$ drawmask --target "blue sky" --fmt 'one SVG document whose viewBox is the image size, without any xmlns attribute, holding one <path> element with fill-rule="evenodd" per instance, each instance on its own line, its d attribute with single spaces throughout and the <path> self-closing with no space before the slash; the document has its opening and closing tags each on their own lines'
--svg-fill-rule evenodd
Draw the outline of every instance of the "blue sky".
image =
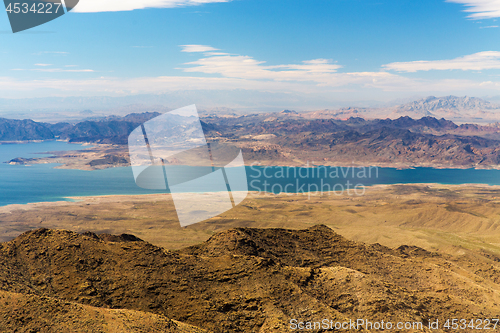
<svg viewBox="0 0 500 333">
<path fill-rule="evenodd" d="M 312 96 L 321 102 L 317 105 L 327 107 L 336 101 L 388 101 L 392 99 L 431 95 L 498 96 L 500 90 L 500 0 L 373 0 L 232 0 L 81 0 L 74 11 L 51 22 L 24 32 L 12 34 L 6 13 L 0 14 L 0 98 L 15 98 L 63 96 L 121 96 L 135 94 L 158 94 L 176 91 L 211 90 L 218 99 L 236 89 L 250 93 L 287 94 L 293 96 Z"/>
</svg>

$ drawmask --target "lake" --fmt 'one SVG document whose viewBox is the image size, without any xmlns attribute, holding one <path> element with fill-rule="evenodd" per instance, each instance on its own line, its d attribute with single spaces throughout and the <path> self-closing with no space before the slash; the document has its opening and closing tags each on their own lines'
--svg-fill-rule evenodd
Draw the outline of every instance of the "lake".
<svg viewBox="0 0 500 333">
<path fill-rule="evenodd" d="M 59 201 L 71 196 L 83 196 L 163 193 L 164 191 L 145 190 L 135 184 L 131 167 L 120 167 L 93 171 L 54 169 L 55 164 L 11 165 L 5 162 L 17 157 L 28 158 L 46 156 L 39 154 L 44 152 L 82 149 L 87 147 L 56 141 L 21 144 L 0 144 L 0 196 L 0 206 L 11 204 L 24 204 L 32 202 Z M 294 193 L 354 189 L 357 185 L 367 186 L 379 184 L 417 183 L 466 184 L 470 183 L 496 185 L 500 185 L 500 170 L 450 169 L 417 168 L 413 169 L 378 168 L 326 167 L 301 167 L 297 168 L 279 167 L 262 167 L 254 165 L 246 167 L 248 179 L 248 187 L 250 191 L 271 192 L 278 193 L 283 192 Z M 172 167 L 172 173 L 181 170 L 185 175 L 186 167 Z"/>
</svg>

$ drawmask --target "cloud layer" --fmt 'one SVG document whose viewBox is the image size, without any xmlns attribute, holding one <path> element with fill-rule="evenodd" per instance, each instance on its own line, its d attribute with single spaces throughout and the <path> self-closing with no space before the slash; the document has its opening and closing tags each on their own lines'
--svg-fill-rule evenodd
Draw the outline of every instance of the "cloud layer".
<svg viewBox="0 0 500 333">
<path fill-rule="evenodd" d="M 292 64 L 269 66 L 265 65 L 265 61 L 258 61 L 249 56 L 233 55 L 218 55 L 206 57 L 193 62 L 186 63 L 192 67 L 184 68 L 184 72 L 196 72 L 208 74 L 219 74 L 225 77 L 259 80 L 292 81 L 301 81 L 326 82 L 331 74 L 336 72 L 341 66 L 333 63 L 329 60 L 323 59 L 319 59 L 304 61 L 300 64 Z"/>
<path fill-rule="evenodd" d="M 190 52 L 201 52 L 205 56 L 195 61 L 186 63 L 187 67 L 181 68 L 184 72 L 195 73 L 211 74 L 228 78 L 250 81 L 287 82 L 302 83 L 314 86 L 324 86 L 337 87 L 352 84 L 370 84 L 390 79 L 395 79 L 397 76 L 386 72 L 372 72 L 336 73 L 342 66 L 328 59 L 320 59 L 306 60 L 298 64 L 289 64 L 267 65 L 265 61 L 259 61 L 250 56 L 232 54 L 221 52 L 210 52 L 213 48 L 202 45 L 188 45 Z M 186 51 L 186 45 L 182 46 Z"/>
<path fill-rule="evenodd" d="M 215 51 L 219 50 L 210 46 L 204 45 L 181 45 L 182 51 L 183 52 L 193 53 L 200 52 L 205 52 Z"/>
<path fill-rule="evenodd" d="M 466 12 L 472 13 L 467 17 L 474 19 L 482 19 L 495 18 L 500 17 L 500 0 L 447 0 L 447 2 L 463 4 L 467 7 Z"/>
<path fill-rule="evenodd" d="M 486 51 L 448 60 L 424 61 L 400 62 L 391 63 L 383 66 L 382 67 L 387 70 L 392 70 L 400 72 L 411 72 L 435 70 L 474 70 L 479 71 L 489 69 L 500 69 L 500 52 L 496 51 Z"/>
<path fill-rule="evenodd" d="M 138 9 L 155 8 L 171 8 L 185 6 L 191 6 L 200 5 L 208 3 L 214 3 L 229 2 L 232 0 L 86 0 L 78 2 L 80 3 L 74 9 L 75 12 L 104 12 L 125 11 L 129 11 Z"/>
<path fill-rule="evenodd" d="M 30 69 L 14 69 L 47 73 L 78 72 L 88 76 L 77 79 L 65 79 L 41 77 L 37 80 L 18 80 L 11 77 L 0 77 L 0 97 L 26 94 L 27 92 L 40 91 L 61 96 L 82 95 L 120 95 L 204 90 L 217 91 L 224 101 L 227 97 L 220 91 L 258 91 L 270 93 L 290 94 L 291 98 L 297 94 L 318 94 L 329 98 L 334 94 L 341 96 L 348 94 L 359 96 L 368 95 L 378 98 L 383 93 L 388 94 L 405 92 L 409 93 L 442 94 L 463 94 L 473 95 L 478 92 L 496 94 L 500 93 L 500 82 L 494 81 L 491 76 L 485 80 L 459 79 L 428 79 L 409 77 L 388 71 L 411 72 L 437 70 L 477 70 L 500 69 L 500 52 L 494 51 L 481 52 L 449 60 L 399 62 L 383 65 L 379 71 L 365 72 L 338 72 L 344 67 L 330 59 L 314 59 L 292 64 L 270 64 L 247 55 L 242 55 L 226 53 L 208 45 L 181 45 L 181 51 L 200 55 L 197 60 L 184 63 L 180 69 L 184 75 L 127 78 L 98 76 L 97 72 L 89 69 L 65 68 L 76 66 L 69 65 L 52 68 L 49 64 L 39 63 Z"/>
</svg>

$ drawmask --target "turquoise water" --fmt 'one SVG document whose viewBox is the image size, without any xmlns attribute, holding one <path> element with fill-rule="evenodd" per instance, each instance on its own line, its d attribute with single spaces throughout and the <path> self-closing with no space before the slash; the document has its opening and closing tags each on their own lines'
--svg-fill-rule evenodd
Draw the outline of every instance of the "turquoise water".
<svg viewBox="0 0 500 333">
<path fill-rule="evenodd" d="M 438 169 L 421 167 L 410 169 L 383 168 L 369 167 L 326 167 L 322 166 L 314 168 L 295 168 L 277 167 L 267 168 L 267 175 L 262 167 L 250 167 L 248 174 L 250 191 L 281 193 L 281 192 L 290 193 L 322 192 L 334 191 L 343 192 L 349 189 L 361 189 L 366 186 L 386 184 L 427 183 L 452 184 L 477 184 L 500 185 L 500 170 L 460 169 Z"/>
<path fill-rule="evenodd" d="M 34 202 L 68 200 L 63 197 L 72 196 L 83 196 L 117 194 L 144 194 L 156 192 L 144 190 L 136 186 L 130 168 L 115 168 L 93 171 L 54 169 L 56 164 L 13 165 L 2 163 L 17 157 L 31 158 L 48 155 L 35 154 L 40 152 L 72 150 L 86 148 L 80 145 L 70 144 L 64 142 L 51 141 L 38 143 L 0 145 L 0 206 L 11 204 L 21 204 Z"/>
<path fill-rule="evenodd" d="M 123 167 L 92 171 L 54 169 L 55 164 L 35 164 L 30 166 L 14 165 L 3 163 L 17 157 L 39 157 L 41 152 L 72 150 L 86 148 L 79 145 L 50 141 L 39 143 L 0 145 L 0 196 L 0 206 L 11 204 L 22 204 L 34 202 L 68 200 L 64 197 L 124 194 L 140 194 L 163 193 L 163 191 L 144 190 L 135 184 L 131 168 Z M 399 170 L 392 168 L 343 168 L 337 167 L 301 168 L 267 167 L 247 166 L 248 186 L 250 191 L 272 192 L 277 193 L 283 192 L 296 193 L 334 190 L 340 191 L 361 185 L 366 186 L 381 184 L 416 183 L 467 184 L 471 183 L 495 185 L 500 185 L 500 170 L 447 169 L 420 168 Z M 173 167 L 171 171 L 181 170 L 185 175 L 186 167 Z"/>
</svg>

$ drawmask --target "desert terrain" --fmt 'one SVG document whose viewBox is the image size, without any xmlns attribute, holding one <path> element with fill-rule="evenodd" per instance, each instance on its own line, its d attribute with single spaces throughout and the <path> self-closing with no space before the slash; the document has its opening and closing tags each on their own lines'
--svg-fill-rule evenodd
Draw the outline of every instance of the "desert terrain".
<svg viewBox="0 0 500 333">
<path fill-rule="evenodd" d="M 439 330 L 429 330 L 424 326 L 400 332 L 444 332 L 443 324 L 447 318 L 495 319 L 500 311 L 500 187 L 486 186 L 421 184 L 368 187 L 364 196 L 334 195 L 250 195 L 242 204 L 218 217 L 184 228 L 179 226 L 171 199 L 168 195 L 81 197 L 74 201 L 5 206 L 0 209 L 1 230 L 0 259 L 0 323 L 6 333 L 20 326 L 38 332 L 205 332 L 290 332 L 290 319 L 316 323 L 326 318 L 336 323 L 361 318 L 374 321 L 411 322 L 427 325 L 434 320 L 442 322 Z"/>
<path fill-rule="evenodd" d="M 417 326 L 397 332 L 444 332 L 446 319 L 494 320 L 500 312 L 500 186 L 474 185 L 403 184 L 370 186 L 359 196 L 346 193 L 264 194 L 252 193 L 236 208 L 203 222 L 181 228 L 169 194 L 75 197 L 67 201 L 0 206 L 0 331 L 66 332 L 291 332 L 292 320 L 311 323 L 328 319 L 336 323 L 362 318 L 373 321 L 412 323 Z M 393 119 L 361 119 L 352 109 L 340 114 L 330 112 L 300 113 L 285 111 L 276 114 L 203 116 L 202 126 L 213 153 L 223 156 L 228 146 L 241 149 L 247 164 L 303 166 L 307 161 L 325 165 L 369 165 L 404 168 L 419 166 L 439 168 L 498 168 L 500 157 L 500 125 L 456 124 L 425 111 L 436 100 L 428 100 L 411 106 L 422 118 L 414 119 L 395 113 Z M 9 130 L 21 125 L 22 140 L 35 135 L 91 144 L 89 148 L 77 151 L 53 152 L 52 156 L 32 159 L 16 158 L 5 162 L 13 164 L 58 163 L 60 168 L 90 170 L 129 165 L 126 136 L 139 124 L 154 117 L 156 112 L 84 121 L 76 124 L 44 124 L 25 121 L 6 121 L 3 137 L 14 138 Z M 188 164 L 178 155 L 170 164 Z M 428 326 L 438 319 L 442 325 L 432 331 Z M 469 325 L 463 331 L 475 331 Z M 359 331 L 373 331 L 363 326 Z M 311 332 L 325 331 L 315 327 Z"/>
<path fill-rule="evenodd" d="M 184 228 L 179 226 L 171 197 L 167 194 L 127 196 L 74 197 L 72 202 L 35 203 L 24 205 L 11 205 L 0 208 L 1 233 L 0 240 L 7 241 L 25 231 L 39 228 L 64 229 L 79 232 L 87 231 L 116 234 L 129 233 L 153 244 L 172 250 L 199 243 L 208 239 L 213 233 L 237 227 L 302 229 L 318 224 L 324 224 L 346 238 L 367 243 L 379 243 L 390 248 L 405 245 L 415 245 L 430 251 L 444 251 L 454 255 L 470 249 L 491 251 L 500 255 L 500 186 L 468 185 L 412 184 L 408 185 L 379 185 L 367 187 L 363 196 L 329 194 L 322 195 L 294 194 L 256 194 L 251 192 L 245 201 L 233 209 L 209 220 Z"/>
</svg>

